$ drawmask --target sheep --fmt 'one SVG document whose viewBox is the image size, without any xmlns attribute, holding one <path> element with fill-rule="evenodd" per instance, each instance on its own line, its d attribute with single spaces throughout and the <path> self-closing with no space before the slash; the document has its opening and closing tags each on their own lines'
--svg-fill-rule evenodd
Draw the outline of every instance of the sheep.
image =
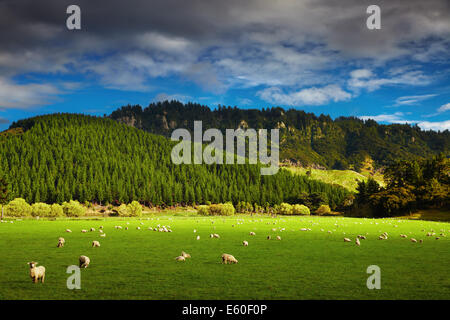
<svg viewBox="0 0 450 320">
<path fill-rule="evenodd" d="M 90 227 L 90 232 L 96 231 L 94 230 L 96 229 L 92 227 L 91 229 Z"/>
<path fill-rule="evenodd" d="M 271 240 L 271 236 L 269 236 L 271 235 L 267 236 L 267 240 Z"/>
<path fill-rule="evenodd" d="M 183 251 L 182 250 L 181 255 L 182 257 L 187 258 L 191 258 L 191 255 Z"/>
<path fill-rule="evenodd" d="M 100 243 L 97 241 L 93 241 L 92 243 L 92 247 L 100 247 Z"/>
<path fill-rule="evenodd" d="M 277 240 L 281 240 L 281 237 L 279 236 L 276 237 Z"/>
<path fill-rule="evenodd" d="M 215 236 L 212 234 L 210 234 L 210 238 L 213 238 Z"/>
<path fill-rule="evenodd" d="M 82 268 L 87 268 L 89 266 L 90 262 L 90 261 L 89 257 L 83 255 L 79 257 L 79 267 Z"/>
<path fill-rule="evenodd" d="M 88 231 L 84 229 L 80 231 L 83 233 L 86 233 Z"/>
<path fill-rule="evenodd" d="M 177 261 L 185 261 L 185 257 L 181 256 L 179 256 L 174 259 Z"/>
<path fill-rule="evenodd" d="M 27 263 L 30 267 L 30 276 L 33 282 L 37 284 L 40 278 L 42 284 L 45 280 L 45 267 L 43 266 L 36 267 L 36 265 L 39 263 L 37 262 L 32 261 Z"/>
<path fill-rule="evenodd" d="M 196 233 L 197 231 L 195 228 L 193 232 Z"/>
<path fill-rule="evenodd" d="M 200 240 L 200 236 L 198 235 L 196 238 L 196 240 Z"/>
<path fill-rule="evenodd" d="M 249 234 L 252 236 L 256 235 L 255 234 L 255 232 L 250 232 Z"/>
<path fill-rule="evenodd" d="M 65 243 L 65 239 L 63 237 L 59 237 L 58 241 L 63 243 L 64 245 Z"/>
<path fill-rule="evenodd" d="M 366 237 L 363 235 L 358 235 L 358 238 L 362 240 L 366 240 Z"/>
<path fill-rule="evenodd" d="M 248 242 L 247 241 L 243 241 L 243 246 L 248 246 Z"/>
<path fill-rule="evenodd" d="M 238 260 L 233 256 L 229 254 L 224 253 L 223 255 L 222 253 L 222 263 L 228 264 L 229 263 L 238 263 Z"/>
<path fill-rule="evenodd" d="M 415 243 L 418 241 L 414 238 L 409 239 L 411 240 L 411 242 Z"/>
<path fill-rule="evenodd" d="M 213 234 L 213 237 L 216 238 L 220 238 L 220 235 L 218 234 Z"/>
<path fill-rule="evenodd" d="M 106 237 L 106 235 L 107 234 L 104 233 L 100 234 L 100 237 Z"/>
<path fill-rule="evenodd" d="M 142 229 L 138 226 L 138 227 L 135 228 L 138 230 Z"/>
<path fill-rule="evenodd" d="M 102 229 L 100 229 L 99 232 L 100 234 L 104 233 Z"/>
<path fill-rule="evenodd" d="M 407 235 L 403 234 L 400 234 L 400 237 L 405 238 L 407 238 Z"/>
<path fill-rule="evenodd" d="M 58 240 L 58 244 L 55 246 L 58 248 L 64 247 L 64 241 Z"/>
<path fill-rule="evenodd" d="M 344 238 L 344 242 L 350 242 L 352 241 L 348 238 Z"/>
<path fill-rule="evenodd" d="M 68 233 L 69 233 L 73 232 L 69 229 L 66 229 L 67 234 Z"/>
<path fill-rule="evenodd" d="M 360 241 L 358 237 L 357 237 L 355 241 L 355 244 L 358 246 L 360 246 Z"/>
</svg>

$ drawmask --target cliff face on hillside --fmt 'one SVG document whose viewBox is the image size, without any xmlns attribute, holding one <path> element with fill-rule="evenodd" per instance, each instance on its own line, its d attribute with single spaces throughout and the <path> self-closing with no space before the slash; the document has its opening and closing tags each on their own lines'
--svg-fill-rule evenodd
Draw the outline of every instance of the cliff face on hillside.
<svg viewBox="0 0 450 320">
<path fill-rule="evenodd" d="M 109 117 L 123 123 L 152 133 L 169 136 L 175 128 L 186 128 L 192 131 L 194 120 L 201 120 L 203 124 L 203 130 L 210 128 L 217 128 L 223 131 L 229 128 L 280 129 L 280 160 L 285 163 L 289 162 L 295 165 L 340 169 L 361 169 L 367 159 L 373 160 L 376 168 L 387 165 L 398 159 L 413 159 L 429 156 L 440 153 L 449 154 L 450 146 L 450 132 L 421 131 L 420 127 L 400 124 L 382 125 L 372 120 L 363 121 L 353 117 L 343 117 L 333 120 L 328 116 L 322 114 L 318 116 L 300 110 L 276 108 L 260 109 L 244 109 L 220 106 L 212 111 L 208 106 L 192 103 L 183 104 L 177 101 L 166 101 L 152 104 L 145 108 L 138 105 L 132 106 L 125 106 L 113 112 Z"/>
</svg>

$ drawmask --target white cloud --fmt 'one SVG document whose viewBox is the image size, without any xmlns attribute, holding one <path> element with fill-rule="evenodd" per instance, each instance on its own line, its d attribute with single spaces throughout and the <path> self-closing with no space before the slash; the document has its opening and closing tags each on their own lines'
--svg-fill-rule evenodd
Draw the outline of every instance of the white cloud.
<svg viewBox="0 0 450 320">
<path fill-rule="evenodd" d="M 396 106 L 403 105 L 412 105 L 420 102 L 434 97 L 438 95 L 436 94 L 429 94 L 425 95 L 421 95 L 407 96 L 400 97 L 396 99 Z"/>
<path fill-rule="evenodd" d="M 430 76 L 425 75 L 421 70 L 409 71 L 393 76 L 389 78 L 383 77 L 376 77 L 371 71 L 363 69 L 364 70 L 355 70 L 350 73 L 350 78 L 348 82 L 349 87 L 357 90 L 360 89 L 365 89 L 370 92 L 380 89 L 382 86 L 405 85 L 415 86 L 426 85 L 431 82 Z"/>
<path fill-rule="evenodd" d="M 433 122 L 429 121 L 425 121 L 407 120 L 403 118 L 404 113 L 400 112 L 397 112 L 393 114 L 382 114 L 374 116 L 360 116 L 359 119 L 366 120 L 370 119 L 374 120 L 378 122 L 396 123 L 409 124 L 416 124 L 423 130 L 428 130 L 441 131 L 450 130 L 450 120 Z"/>
<path fill-rule="evenodd" d="M 448 104 L 445 104 L 438 108 L 437 112 L 440 113 L 450 110 L 450 103 L 446 103 Z"/>
<path fill-rule="evenodd" d="M 257 94 L 261 99 L 271 103 L 290 106 L 313 105 L 322 105 L 331 102 L 347 101 L 351 98 L 351 94 L 343 90 L 338 85 L 330 85 L 320 88 L 314 87 L 303 89 L 297 92 L 285 93 L 278 87 L 271 87 L 257 92 Z"/>
<path fill-rule="evenodd" d="M 22 84 L 17 84 L 7 79 L 0 77 L 0 108 L 9 109 L 13 108 L 16 109 L 26 109 L 51 103 L 57 98 L 55 97 L 63 92 L 55 86 L 50 84 L 38 84 L 34 83 Z"/>
</svg>

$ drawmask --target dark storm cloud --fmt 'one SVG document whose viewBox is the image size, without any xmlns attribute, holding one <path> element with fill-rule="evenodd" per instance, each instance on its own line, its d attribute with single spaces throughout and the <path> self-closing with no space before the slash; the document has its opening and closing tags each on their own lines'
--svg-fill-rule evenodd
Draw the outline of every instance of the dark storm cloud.
<svg viewBox="0 0 450 320">
<path fill-rule="evenodd" d="M 357 0 L 296 0 L 229 0 L 225 1 L 199 0 L 163 0 L 159 1 L 137 0 L 120 1 L 64 0 L 9 0 L 0 2 L 0 80 L 17 89 L 17 84 L 11 83 L 10 77 L 25 72 L 76 72 L 94 75 L 103 86 L 116 89 L 145 91 L 149 89 L 147 79 L 175 75 L 187 79 L 213 92 L 221 92 L 231 87 L 253 87 L 258 86 L 299 88 L 309 85 L 324 86 L 334 84 L 325 91 L 321 89 L 297 93 L 302 96 L 314 94 L 321 97 L 332 92 L 348 97 L 340 88 L 344 85 L 324 71 L 344 65 L 353 65 L 355 69 L 381 65 L 389 61 L 405 57 L 419 62 L 448 61 L 450 45 L 450 1 L 444 0 L 376 1 L 382 11 L 382 30 L 372 32 L 366 28 L 366 9 L 373 1 Z M 82 13 L 82 31 L 68 31 L 66 27 L 66 7 L 72 4 L 80 5 Z M 419 71 L 414 74 L 402 73 L 399 79 L 363 79 L 358 79 L 352 84 L 375 86 L 380 83 L 404 83 Z M 259 96 L 276 93 L 284 99 L 293 100 L 277 88 Z"/>
</svg>

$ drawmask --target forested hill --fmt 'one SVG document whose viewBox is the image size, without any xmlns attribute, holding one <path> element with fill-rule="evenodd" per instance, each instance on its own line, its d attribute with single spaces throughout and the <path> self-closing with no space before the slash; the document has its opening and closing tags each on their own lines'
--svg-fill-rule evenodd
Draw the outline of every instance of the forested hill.
<svg viewBox="0 0 450 320">
<path fill-rule="evenodd" d="M 327 184 L 281 170 L 274 176 L 261 176 L 259 165 L 174 165 L 171 161 L 170 153 L 175 143 L 160 135 L 154 135 L 107 118 L 100 118 L 82 115 L 66 114 L 56 114 L 37 117 L 19 121 L 13 124 L 10 129 L 0 134 L 0 176 L 6 176 L 11 190 L 9 198 L 23 197 L 30 203 L 36 202 L 59 203 L 72 199 L 82 201 L 90 201 L 104 203 L 128 203 L 133 200 L 152 205 L 201 204 L 209 201 L 213 203 L 231 201 L 235 204 L 241 201 L 263 205 L 272 205 L 284 202 L 295 202 L 306 194 L 318 196 L 333 207 L 342 202 L 348 192 L 344 188 Z"/>
<path fill-rule="evenodd" d="M 400 124 L 382 125 L 372 120 L 363 121 L 353 117 L 343 117 L 333 120 L 329 116 L 323 115 L 318 116 L 300 110 L 276 108 L 260 109 L 243 109 L 220 106 L 212 111 L 208 106 L 192 103 L 183 104 L 177 101 L 166 101 L 151 104 L 144 109 L 140 106 L 125 106 L 113 112 L 110 116 L 114 120 L 157 134 L 169 136 L 174 129 L 179 128 L 193 129 L 193 120 L 203 120 L 203 130 L 210 128 L 218 128 L 222 130 L 229 128 L 279 128 L 281 145 L 280 152 L 281 160 L 287 160 L 304 166 L 313 165 L 336 169 L 350 169 L 359 170 L 365 160 L 372 159 L 377 167 L 384 166 L 390 164 L 395 160 L 410 160 L 442 153 L 448 155 L 450 148 L 450 132 L 421 131 L 420 127 Z"/>
</svg>

